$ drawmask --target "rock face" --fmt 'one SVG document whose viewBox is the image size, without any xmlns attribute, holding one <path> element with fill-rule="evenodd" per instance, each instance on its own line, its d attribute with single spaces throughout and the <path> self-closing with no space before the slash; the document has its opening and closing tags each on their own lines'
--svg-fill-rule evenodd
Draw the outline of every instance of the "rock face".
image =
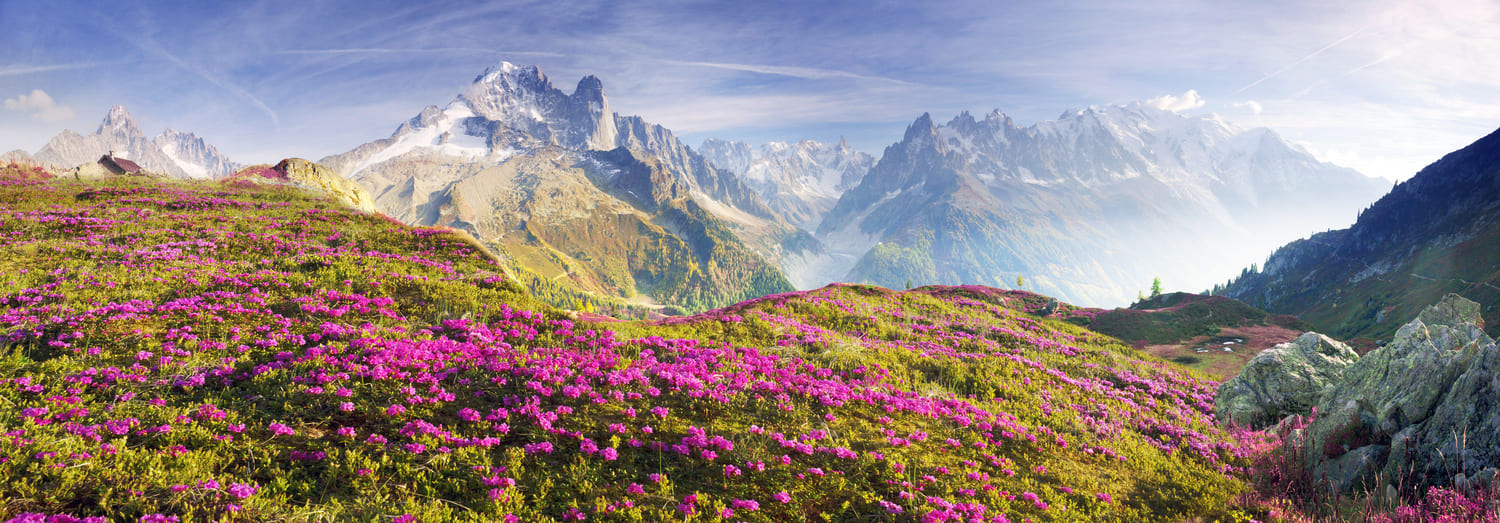
<svg viewBox="0 0 1500 523">
<path fill-rule="evenodd" d="M 1314 332 L 1308 332 L 1294 340 L 1260 352 L 1239 374 L 1221 385 L 1215 400 L 1215 410 L 1219 419 L 1244 427 L 1259 428 L 1274 424 L 1285 416 L 1310 413 L 1320 400 L 1343 376 L 1346 368 L 1355 363 L 1360 356 L 1348 345 Z"/>
<path fill-rule="evenodd" d="M 1398 330 L 1392 342 L 1368 354 L 1344 370 L 1344 376 L 1319 401 L 1317 417 L 1307 428 L 1303 459 L 1316 478 L 1325 479 L 1340 491 L 1376 489 L 1381 481 L 1415 487 L 1452 484 L 1459 473 L 1473 478 L 1483 470 L 1500 465 L 1500 349 L 1483 331 L 1479 304 L 1451 293 Z"/>
</svg>

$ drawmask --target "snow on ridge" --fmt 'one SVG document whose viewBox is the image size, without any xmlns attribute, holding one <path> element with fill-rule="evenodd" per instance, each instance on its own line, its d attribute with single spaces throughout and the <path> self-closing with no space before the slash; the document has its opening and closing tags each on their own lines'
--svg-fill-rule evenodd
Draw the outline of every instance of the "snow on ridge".
<svg viewBox="0 0 1500 523">
<path fill-rule="evenodd" d="M 448 105 L 435 119 L 430 125 L 415 128 L 402 135 L 395 137 L 395 142 L 385 148 L 361 160 L 349 174 L 351 178 L 368 168 L 416 150 L 427 150 L 450 156 L 478 159 L 491 154 L 484 138 L 467 135 L 462 129 L 452 132 L 458 123 L 467 118 L 475 116 L 469 105 L 461 100 L 456 100 Z M 448 140 L 444 140 L 444 134 L 448 134 Z"/>
<path fill-rule="evenodd" d="M 201 179 L 211 178 L 206 168 L 200 165 L 186 161 L 178 155 L 178 145 L 176 141 L 169 141 L 161 149 L 172 162 L 186 173 L 189 177 Z"/>
</svg>

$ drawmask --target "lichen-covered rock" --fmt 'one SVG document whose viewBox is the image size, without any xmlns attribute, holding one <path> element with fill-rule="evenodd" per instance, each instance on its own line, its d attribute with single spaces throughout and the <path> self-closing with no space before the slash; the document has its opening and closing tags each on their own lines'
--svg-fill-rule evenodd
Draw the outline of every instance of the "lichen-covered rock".
<svg viewBox="0 0 1500 523">
<path fill-rule="evenodd" d="M 374 212 L 374 200 L 364 188 L 329 169 L 316 163 L 300 158 L 283 159 L 273 169 L 284 174 L 289 181 L 296 185 L 319 191 L 340 202 L 366 212 Z"/>
<path fill-rule="evenodd" d="M 1321 398 L 1342 376 L 1346 368 L 1359 359 L 1358 354 L 1349 346 L 1315 332 L 1308 332 L 1291 341 L 1262 351 L 1236 376 L 1221 384 L 1215 399 L 1215 411 L 1220 421 L 1246 427 L 1259 428 L 1273 424 L 1287 416 L 1308 414 Z"/>
<path fill-rule="evenodd" d="M 1355 453 L 1366 462 L 1380 455 L 1386 462 L 1379 467 L 1388 481 L 1401 481 L 1406 485 L 1447 485 L 1460 472 L 1474 473 L 1500 463 L 1500 383 L 1496 383 L 1500 351 L 1482 329 L 1478 304 L 1451 293 L 1399 330 L 1390 344 L 1369 353 L 1344 370 L 1343 377 L 1318 403 L 1318 416 L 1307 428 L 1308 444 L 1304 449 L 1304 461 L 1317 477 L 1331 481 L 1338 490 L 1347 491 L 1360 486 L 1369 471 L 1352 469 L 1347 454 Z"/>
</svg>

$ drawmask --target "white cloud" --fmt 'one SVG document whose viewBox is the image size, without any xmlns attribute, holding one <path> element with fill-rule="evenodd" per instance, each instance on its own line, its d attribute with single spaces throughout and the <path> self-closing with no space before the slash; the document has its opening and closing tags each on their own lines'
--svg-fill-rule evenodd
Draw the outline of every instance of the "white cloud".
<svg viewBox="0 0 1500 523">
<path fill-rule="evenodd" d="M 40 89 L 35 89 L 29 94 L 24 94 L 4 100 L 4 107 L 8 110 L 30 112 L 32 119 L 47 122 L 58 122 L 73 119 L 76 115 L 75 111 L 70 107 L 57 104 L 53 98 Z"/>
<path fill-rule="evenodd" d="M 1248 109 L 1252 114 L 1259 115 L 1263 109 L 1260 103 L 1253 100 L 1250 100 L 1242 102 L 1236 102 L 1230 105 L 1235 108 L 1241 108 Z"/>
<path fill-rule="evenodd" d="M 1182 96 L 1168 95 L 1146 100 L 1146 104 L 1157 108 L 1174 112 L 1179 112 L 1203 107 L 1206 102 L 1195 90 L 1188 90 Z"/>
</svg>

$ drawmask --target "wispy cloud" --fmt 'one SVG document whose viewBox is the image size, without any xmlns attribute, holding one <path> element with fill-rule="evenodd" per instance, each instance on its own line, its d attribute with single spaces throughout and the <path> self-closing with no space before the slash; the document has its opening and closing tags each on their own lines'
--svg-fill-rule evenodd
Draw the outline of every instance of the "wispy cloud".
<svg viewBox="0 0 1500 523">
<path fill-rule="evenodd" d="M 98 65 L 97 63 L 88 63 L 59 64 L 51 65 L 33 65 L 25 66 L 21 65 L 13 66 L 0 66 L 0 76 L 15 76 L 62 70 L 77 69 L 91 67 Z"/>
<path fill-rule="evenodd" d="M 1241 108 L 1249 110 L 1253 114 L 1258 115 L 1262 112 L 1263 108 L 1261 104 L 1254 100 L 1247 100 L 1249 101 L 1235 102 L 1230 105 L 1235 108 Z"/>
<path fill-rule="evenodd" d="M 745 64 L 683 61 L 662 59 L 661 62 L 675 65 L 721 69 L 816 80 L 827 79 L 848 79 L 883 82 L 897 85 L 912 86 L 916 84 L 892 78 L 857 74 L 844 71 L 806 67 Z"/>
<path fill-rule="evenodd" d="M 202 67 L 188 62 L 180 58 L 149 38 L 126 39 L 140 49 L 164 59 L 214 85 L 249 103 L 263 112 L 269 117 L 274 125 L 280 125 L 279 117 L 275 111 L 265 103 L 247 90 L 209 71 Z"/>
<path fill-rule="evenodd" d="M 57 104 L 54 99 L 41 89 L 35 89 L 29 94 L 23 94 L 11 99 L 6 99 L 3 104 L 7 110 L 30 112 L 32 119 L 47 122 L 59 122 L 73 119 L 76 115 L 75 111 L 68 106 Z"/>
</svg>

